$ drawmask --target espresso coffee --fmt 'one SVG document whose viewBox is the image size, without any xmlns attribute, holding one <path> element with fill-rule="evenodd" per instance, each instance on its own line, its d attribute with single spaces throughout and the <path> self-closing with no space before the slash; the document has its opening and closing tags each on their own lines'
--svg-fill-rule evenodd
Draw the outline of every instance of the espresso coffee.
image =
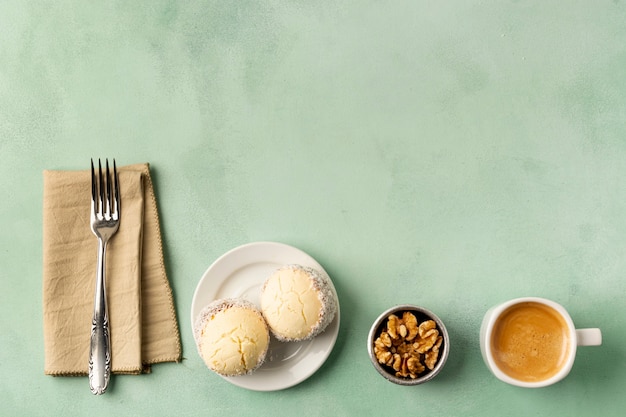
<svg viewBox="0 0 626 417">
<path fill-rule="evenodd" d="M 495 363 L 502 371 L 511 377 L 524 382 L 536 382 L 545 380 L 556 374 L 566 362 L 572 341 L 569 340 L 569 332 L 567 323 L 559 313 L 551 307 L 537 302 L 524 302 L 510 307 L 502 313 L 494 325 L 491 340 L 491 348 Z"/>
</svg>

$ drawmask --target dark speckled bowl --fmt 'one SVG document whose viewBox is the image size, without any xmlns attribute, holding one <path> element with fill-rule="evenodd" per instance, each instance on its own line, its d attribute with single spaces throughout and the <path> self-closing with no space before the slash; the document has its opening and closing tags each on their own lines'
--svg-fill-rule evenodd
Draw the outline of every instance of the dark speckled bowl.
<svg viewBox="0 0 626 417">
<path fill-rule="evenodd" d="M 449 337 L 444 323 L 432 312 L 422 307 L 411 305 L 398 305 L 385 311 L 376 319 L 371 328 L 367 340 L 367 348 L 372 363 L 375 369 L 385 378 L 389 381 L 401 385 L 418 385 L 432 380 L 442 369 L 448 357 L 450 348 Z M 401 377 L 396 377 L 393 369 L 384 365 L 379 363 L 374 354 L 374 342 L 381 332 L 386 326 L 389 315 L 394 314 L 400 317 L 404 311 L 411 311 L 417 318 L 419 323 L 431 319 L 435 321 L 443 340 L 440 350 L 439 357 L 433 370 L 428 370 L 419 377 L 414 379 Z"/>
</svg>

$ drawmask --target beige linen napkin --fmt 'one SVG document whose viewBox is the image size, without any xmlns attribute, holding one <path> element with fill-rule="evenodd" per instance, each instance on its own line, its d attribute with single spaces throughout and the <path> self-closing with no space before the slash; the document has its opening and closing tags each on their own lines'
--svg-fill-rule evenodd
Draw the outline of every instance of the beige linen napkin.
<svg viewBox="0 0 626 417">
<path fill-rule="evenodd" d="M 107 249 L 106 284 L 111 337 L 113 373 L 139 374 L 150 370 L 150 364 L 181 360 L 180 336 L 173 299 L 164 264 L 157 207 L 148 163 L 118 168 L 121 197 L 121 220 L 119 230 L 110 241 Z M 43 200 L 43 304 L 45 363 L 45 375 L 86 375 L 88 371 L 88 357 L 95 285 L 97 254 L 97 239 L 90 229 L 91 171 L 56 171 L 46 170 L 43 174 L 44 183 Z"/>
</svg>

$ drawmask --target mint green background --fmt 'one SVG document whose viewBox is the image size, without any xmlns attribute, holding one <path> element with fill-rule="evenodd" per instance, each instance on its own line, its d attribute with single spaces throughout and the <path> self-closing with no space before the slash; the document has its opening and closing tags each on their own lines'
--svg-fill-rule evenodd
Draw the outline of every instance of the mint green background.
<svg viewBox="0 0 626 417">
<path fill-rule="evenodd" d="M 626 305 L 626 4 L 622 1 L 445 1 L 298 1 L 29 1 L 3 0 L 0 11 L 0 414 L 25 416 L 262 415 L 390 415 L 479 416 L 622 415 L 626 402 Z M 41 286 L 42 173 L 43 169 L 86 169 L 91 157 L 115 157 L 119 164 L 151 162 L 159 201 L 167 266 L 179 316 L 185 361 L 157 366 L 151 376 L 116 376 L 109 394 L 92 397 L 85 378 L 54 378 L 43 375 Z M 339 339 L 327 363 L 307 381 L 286 391 L 262 393 L 239 389 L 207 371 L 195 351 L 188 318 L 194 289 L 204 271 L 218 256 L 237 245 L 260 240 L 280 241 L 299 247 L 314 256 L 331 274 L 339 294 L 343 314 Z M 489 374 L 480 357 L 478 335 L 481 318 L 488 307 L 503 300 L 524 295 L 546 296 L 566 305 L 578 327 L 600 326 L 605 339 L 602 348 L 581 348 L 570 377 L 553 387 L 531 391 L 504 385 Z M 433 382 L 417 387 L 394 386 L 379 376 L 369 362 L 365 342 L 369 326 L 380 312 L 398 303 L 414 303 L 433 309 L 448 325 L 452 348 L 446 368 Z"/>
</svg>

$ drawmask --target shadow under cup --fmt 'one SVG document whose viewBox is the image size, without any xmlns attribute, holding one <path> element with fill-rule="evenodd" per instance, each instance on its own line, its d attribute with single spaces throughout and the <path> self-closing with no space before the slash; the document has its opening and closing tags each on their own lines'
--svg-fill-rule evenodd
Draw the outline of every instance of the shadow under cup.
<svg viewBox="0 0 626 417">
<path fill-rule="evenodd" d="M 588 344 L 599 344 L 599 339 L 594 336 L 599 334 L 599 329 L 586 329 L 576 330 L 570 316 L 562 306 L 549 300 L 538 298 L 523 298 L 510 301 L 495 307 L 486 314 L 481 330 L 481 349 L 485 362 L 494 375 L 504 382 L 524 387 L 540 387 L 552 384 L 564 378 L 572 368 L 575 357 L 577 345 Z"/>
</svg>

